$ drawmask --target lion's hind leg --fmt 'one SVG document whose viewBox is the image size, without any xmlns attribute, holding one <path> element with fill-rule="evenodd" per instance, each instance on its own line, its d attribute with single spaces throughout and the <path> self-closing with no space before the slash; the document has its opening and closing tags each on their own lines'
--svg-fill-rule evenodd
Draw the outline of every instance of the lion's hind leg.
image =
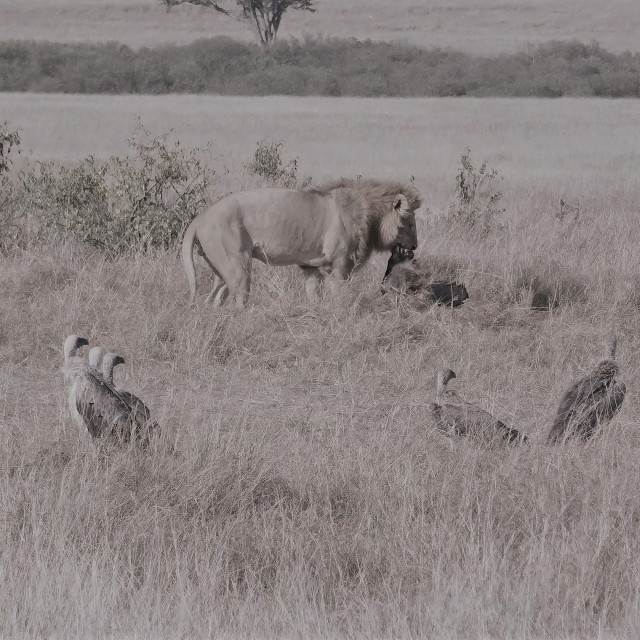
<svg viewBox="0 0 640 640">
<path fill-rule="evenodd" d="M 209 237 L 201 241 L 203 251 L 200 253 L 212 271 L 213 275 L 213 281 L 212 288 L 205 301 L 208 304 L 213 301 L 213 306 L 217 308 L 223 305 L 229 295 L 230 292 L 234 290 L 233 282 L 234 282 L 233 274 L 235 270 L 232 261 L 226 253 L 219 238 L 213 238 Z"/>
<path fill-rule="evenodd" d="M 204 302 L 208 305 L 213 299 L 215 308 L 220 307 L 225 301 L 228 295 L 229 291 L 225 281 L 224 280 L 217 269 L 203 252 L 203 256 L 213 273 L 213 282 L 212 289 Z"/>
<path fill-rule="evenodd" d="M 213 299 L 214 307 L 220 307 L 225 301 L 229 292 L 227 285 L 218 275 L 214 275 L 213 287 L 206 299 L 204 303 L 209 304 Z"/>
<path fill-rule="evenodd" d="M 240 309 L 244 307 L 248 299 L 250 291 L 252 263 L 252 255 L 241 254 L 237 260 L 233 260 L 233 278 L 230 284 L 230 288 L 235 298 L 236 307 Z"/>
<path fill-rule="evenodd" d="M 251 246 L 250 239 L 244 237 L 243 232 L 237 233 L 233 228 L 227 232 L 216 236 L 212 235 L 200 240 L 204 250 L 206 260 L 214 274 L 213 290 L 209 295 L 208 300 L 213 300 L 215 306 L 221 306 L 227 297 L 234 299 L 237 307 L 243 308 L 249 295 L 252 263 L 251 251 L 246 249 Z"/>
</svg>

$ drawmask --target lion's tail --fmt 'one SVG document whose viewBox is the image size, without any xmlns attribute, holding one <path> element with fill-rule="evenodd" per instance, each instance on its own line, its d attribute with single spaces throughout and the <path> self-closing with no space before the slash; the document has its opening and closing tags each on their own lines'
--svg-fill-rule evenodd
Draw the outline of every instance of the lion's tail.
<svg viewBox="0 0 640 640">
<path fill-rule="evenodd" d="M 182 258 L 186 273 L 190 291 L 190 295 L 189 306 L 194 305 L 196 293 L 196 279 L 195 266 L 193 256 L 193 250 L 196 239 L 196 229 L 195 220 L 191 222 L 184 235 L 182 246 Z"/>
</svg>

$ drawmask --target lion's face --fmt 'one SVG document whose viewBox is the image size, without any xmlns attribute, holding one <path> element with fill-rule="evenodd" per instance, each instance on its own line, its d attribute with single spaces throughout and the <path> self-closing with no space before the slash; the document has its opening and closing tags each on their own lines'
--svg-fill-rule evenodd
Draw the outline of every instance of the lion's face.
<svg viewBox="0 0 640 640">
<path fill-rule="evenodd" d="M 406 252 L 411 252 L 417 248 L 417 236 L 415 210 L 411 208 L 407 198 L 404 194 L 398 194 L 395 198 L 393 204 L 394 216 L 393 216 L 396 227 L 395 240 L 389 244 L 391 249 L 395 248 L 399 253 Z"/>
<path fill-rule="evenodd" d="M 397 229 L 397 234 L 395 243 L 393 245 L 399 253 L 401 255 L 407 255 L 415 250 L 417 247 L 418 242 L 417 237 L 415 214 L 411 212 L 400 217 L 400 223 Z"/>
</svg>

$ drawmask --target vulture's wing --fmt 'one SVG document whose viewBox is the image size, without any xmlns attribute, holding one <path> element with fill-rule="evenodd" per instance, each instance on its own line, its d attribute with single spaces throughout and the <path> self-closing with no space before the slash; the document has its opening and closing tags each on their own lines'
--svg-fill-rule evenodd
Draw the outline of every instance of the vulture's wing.
<svg viewBox="0 0 640 640">
<path fill-rule="evenodd" d="M 76 395 L 76 408 L 83 419 L 92 437 L 101 437 L 113 435 L 126 436 L 126 432 L 130 429 L 131 408 L 115 390 L 112 386 L 88 372 L 79 385 Z"/>
<path fill-rule="evenodd" d="M 565 393 L 560 402 L 549 436 L 549 441 L 556 442 L 563 437 L 571 422 L 579 429 L 581 425 L 587 426 L 592 420 L 596 420 L 595 412 L 598 401 L 608 394 L 608 388 L 607 381 L 602 379 L 597 373 L 593 373 L 574 383 Z"/>
</svg>

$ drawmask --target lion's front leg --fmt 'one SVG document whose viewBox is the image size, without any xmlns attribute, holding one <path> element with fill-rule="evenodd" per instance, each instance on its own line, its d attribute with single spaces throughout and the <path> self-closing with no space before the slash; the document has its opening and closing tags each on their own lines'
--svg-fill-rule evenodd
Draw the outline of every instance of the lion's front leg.
<svg viewBox="0 0 640 640">
<path fill-rule="evenodd" d="M 334 260 L 333 265 L 333 270 L 329 279 L 328 280 L 332 293 L 336 292 L 344 281 L 348 280 L 355 266 L 353 259 L 346 257 Z"/>
<path fill-rule="evenodd" d="M 354 269 L 355 263 L 354 259 L 350 256 L 336 258 L 333 263 L 333 271 L 332 275 L 336 278 L 343 281 L 348 279 Z"/>
<path fill-rule="evenodd" d="M 324 281 L 324 274 L 318 267 L 304 266 L 300 266 L 305 279 L 305 290 L 307 297 L 310 301 L 315 301 L 317 298 L 317 292 L 318 286 Z"/>
</svg>

